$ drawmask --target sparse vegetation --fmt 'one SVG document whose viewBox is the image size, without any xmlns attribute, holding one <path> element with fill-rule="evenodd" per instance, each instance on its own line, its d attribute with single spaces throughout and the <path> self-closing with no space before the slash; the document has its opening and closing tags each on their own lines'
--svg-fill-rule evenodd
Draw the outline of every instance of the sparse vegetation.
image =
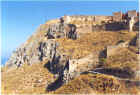
<svg viewBox="0 0 140 95">
<path fill-rule="evenodd" d="M 50 73 L 44 66 L 46 62 L 45 63 L 39 64 L 32 64 L 31 68 L 30 66 L 25 64 L 25 65 L 20 68 L 12 70 L 7 72 L 7 71 L 6 67 L 4 72 L 2 72 L 2 93 L 5 94 L 9 94 L 13 93 L 20 94 L 29 94 L 33 93 L 40 94 L 46 93 L 46 88 L 47 84 L 51 83 L 51 82 L 55 81 L 55 79 L 53 75 L 53 74 Z"/>
<path fill-rule="evenodd" d="M 82 69 L 79 65 L 80 70 L 83 69 L 88 69 L 88 67 L 92 67 L 92 69 L 95 69 L 96 67 L 100 67 L 104 69 L 123 71 L 126 72 L 123 74 L 119 72 L 115 72 L 111 75 L 103 73 L 101 74 L 97 74 L 91 73 L 83 74 L 77 77 L 76 77 L 68 83 L 63 85 L 59 88 L 53 91 L 50 91 L 46 90 L 47 86 L 57 80 L 56 77 L 44 66 L 47 64 L 48 60 L 43 61 L 40 63 L 36 64 L 32 63 L 30 66 L 26 64 L 23 64 L 23 66 L 19 68 L 11 70 L 7 70 L 9 69 L 4 67 L 2 69 L 2 93 L 5 94 L 9 94 L 13 93 L 20 94 L 34 94 L 32 93 L 41 94 L 47 93 L 52 94 L 75 94 L 73 93 L 86 94 L 92 93 L 101 94 L 105 94 L 109 93 L 114 94 L 123 93 L 128 94 L 135 94 L 139 93 L 139 88 L 133 82 L 131 83 L 127 83 L 127 81 L 122 79 L 121 75 L 127 76 L 126 73 L 132 77 L 127 77 L 128 80 L 134 80 L 140 81 L 139 79 L 137 79 L 133 76 L 135 71 L 139 70 L 137 55 L 138 57 L 138 48 L 139 47 L 130 45 L 129 47 L 121 48 L 113 55 L 108 57 L 100 57 L 99 55 L 99 59 L 101 64 L 97 65 L 89 65 L 88 62 L 85 62 Z M 103 31 L 99 32 L 97 31 L 95 32 L 89 31 L 85 29 L 81 25 L 82 31 L 86 31 L 82 34 L 81 34 L 79 38 L 75 40 L 69 39 L 64 37 L 55 39 L 55 41 L 59 43 L 58 47 L 57 48 L 59 52 L 70 57 L 70 59 L 79 59 L 84 57 L 92 53 L 94 54 L 97 52 L 101 52 L 105 50 L 107 46 L 111 46 L 116 45 L 119 43 L 125 42 L 129 42 L 138 34 L 135 32 L 128 32 L 128 30 L 107 32 Z M 40 44 L 42 41 L 46 41 L 48 40 L 45 36 L 49 24 L 53 24 L 59 22 L 59 21 L 60 20 L 56 19 L 55 20 L 51 20 L 47 22 L 42 27 L 41 25 L 42 31 L 41 29 L 37 32 L 30 38 L 27 41 L 24 45 L 28 45 L 31 47 L 35 47 L 36 48 L 31 48 L 27 51 L 27 55 L 32 53 L 33 49 L 38 50 L 38 46 L 29 45 L 29 44 L 33 44 L 33 42 Z M 93 22 L 89 21 L 85 21 L 85 23 L 83 24 L 89 25 L 96 24 Z M 71 24 L 81 24 L 81 22 L 76 20 L 76 21 L 71 22 Z M 101 24 L 105 23 L 103 20 Z M 115 76 L 116 73 L 119 76 Z M 131 88 L 128 87 L 131 85 Z M 98 62 L 95 63 L 98 64 Z M 38 52 L 37 55 L 38 57 Z"/>
<path fill-rule="evenodd" d="M 106 94 L 104 93 L 108 94 L 106 93 L 110 94 L 108 93 L 116 94 L 123 93 L 121 94 L 125 93 L 124 94 L 130 93 L 128 94 L 133 93 L 133 94 L 137 93 L 138 89 L 135 89 L 134 91 L 133 87 L 135 88 L 134 84 L 131 88 L 128 88 L 126 87 L 124 82 L 123 81 L 119 81 L 119 80 L 112 76 L 105 75 L 101 74 L 87 74 L 85 75 L 81 75 L 80 77 L 76 78 L 67 84 L 64 85 L 54 92 L 52 93 L 55 94 L 61 94 L 59 93 L 72 94 L 76 93 L 83 94 L 87 94 L 92 93 L 90 94 L 94 93 L 99 94 L 103 93 Z"/>
<path fill-rule="evenodd" d="M 139 69 L 138 64 L 138 58 L 136 54 L 137 53 L 135 53 L 131 51 L 127 48 L 121 48 L 123 49 L 119 49 L 121 50 L 117 52 L 116 55 L 112 56 L 110 56 L 107 60 L 107 64 L 105 64 L 105 67 L 111 67 L 109 68 L 117 67 L 121 68 L 128 67 L 134 70 L 135 71 Z"/>
</svg>

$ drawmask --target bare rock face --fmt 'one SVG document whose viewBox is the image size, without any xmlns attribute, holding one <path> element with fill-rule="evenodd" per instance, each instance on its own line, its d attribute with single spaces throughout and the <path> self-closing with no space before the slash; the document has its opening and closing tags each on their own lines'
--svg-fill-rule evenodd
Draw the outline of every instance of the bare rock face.
<svg viewBox="0 0 140 95">
<path fill-rule="evenodd" d="M 56 48 L 58 44 L 52 39 L 48 39 L 50 40 L 40 42 L 37 46 L 39 46 L 35 48 L 33 47 L 32 46 L 32 50 L 29 55 L 27 55 L 29 51 L 26 51 L 26 48 L 20 48 L 15 51 L 12 55 L 8 61 L 6 65 L 9 67 L 12 66 L 16 65 L 15 66 L 19 67 L 23 64 L 26 64 L 24 63 L 31 65 L 29 64 L 38 63 L 47 59 L 53 59 L 53 55 L 54 56 L 56 52 Z"/>
<path fill-rule="evenodd" d="M 10 67 L 14 66 L 15 67 L 20 67 L 22 64 L 23 63 L 29 60 L 27 55 L 25 53 L 25 48 L 20 48 L 16 49 L 16 51 L 14 51 L 7 63 L 6 66 Z"/>
<path fill-rule="evenodd" d="M 66 37 L 71 39 L 76 40 L 77 38 L 76 25 L 72 24 L 67 24 L 66 26 L 65 24 Z"/>
<path fill-rule="evenodd" d="M 62 38 L 65 36 L 64 29 L 64 25 L 60 23 L 56 23 L 58 24 L 54 24 L 50 25 L 48 31 L 46 35 L 48 39 Z"/>
<path fill-rule="evenodd" d="M 56 48 L 56 49 L 52 57 L 51 59 L 50 57 L 49 64 L 49 68 L 52 73 L 57 74 L 60 76 L 62 76 L 64 72 L 64 70 L 67 70 L 65 69 L 69 70 L 69 56 L 62 53 Z"/>
<path fill-rule="evenodd" d="M 48 31 L 46 35 L 48 39 L 65 38 L 63 37 L 69 38 L 75 40 L 77 38 L 76 27 L 76 26 L 72 24 L 68 24 L 58 23 L 56 24 L 54 24 L 50 25 Z"/>
<path fill-rule="evenodd" d="M 11 68 L 15 68 L 19 67 L 23 64 L 29 64 L 29 65 L 34 63 L 38 63 L 40 62 L 39 58 L 40 58 L 39 54 L 39 50 L 38 49 L 39 45 L 42 40 L 43 38 L 44 40 L 45 35 L 42 31 L 42 27 L 43 29 L 42 24 L 33 35 L 24 43 L 20 46 L 14 51 L 9 59 L 5 65 L 7 66 L 5 67 Z M 45 32 L 47 29 L 49 28 L 45 28 Z"/>
<path fill-rule="evenodd" d="M 46 59 L 52 59 L 54 54 L 55 54 L 57 45 L 58 45 L 54 40 L 50 39 L 44 42 L 41 42 L 39 48 L 38 47 L 39 50 L 39 54 L 41 62 L 42 61 Z"/>
<path fill-rule="evenodd" d="M 58 54 L 58 52 L 56 53 L 56 48 L 58 45 L 59 44 L 55 42 L 56 37 L 57 38 L 65 38 L 63 37 L 69 38 L 75 40 L 77 38 L 76 27 L 75 25 L 70 24 L 58 23 L 54 23 L 56 24 L 51 24 L 49 25 L 45 24 L 40 26 L 37 31 L 21 46 L 15 50 L 6 64 L 7 67 L 20 67 L 21 65 L 26 63 L 27 64 L 39 63 L 47 59 L 53 61 L 57 59 L 58 58 L 55 58 L 57 54 L 62 57 L 62 55 Z M 52 61 L 51 63 L 53 63 Z"/>
<path fill-rule="evenodd" d="M 38 43 L 39 42 L 35 43 L 36 41 L 26 46 L 23 45 L 16 49 L 16 52 L 15 50 L 8 61 L 7 60 L 6 66 L 9 67 L 14 67 L 12 66 L 17 67 L 19 67 L 23 65 L 23 64 L 27 64 L 30 65 L 34 63 L 38 63 L 42 60 L 38 59 L 40 58 L 39 53 L 38 47 Z"/>
</svg>

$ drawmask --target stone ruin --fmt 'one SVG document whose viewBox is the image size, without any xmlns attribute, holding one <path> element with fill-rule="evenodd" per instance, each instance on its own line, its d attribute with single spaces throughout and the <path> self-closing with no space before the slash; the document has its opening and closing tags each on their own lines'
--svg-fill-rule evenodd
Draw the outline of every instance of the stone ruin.
<svg viewBox="0 0 140 95">
<path fill-rule="evenodd" d="M 15 65 L 13 66 L 19 67 L 24 63 L 28 63 L 28 64 L 40 62 L 45 60 L 49 60 L 49 64 L 51 64 L 48 66 L 51 72 L 52 72 L 59 75 L 59 76 L 63 76 L 63 80 L 67 83 L 69 80 L 83 72 L 91 69 L 91 67 L 95 67 L 98 65 L 99 61 L 99 53 L 92 53 L 92 54 L 80 59 L 70 59 L 68 55 L 63 54 L 57 50 L 57 46 L 59 46 L 59 45 L 56 41 L 55 43 L 55 39 L 60 38 L 65 38 L 73 39 L 73 40 L 77 39 L 77 28 L 82 27 L 77 24 L 71 22 L 78 21 L 80 21 L 80 24 L 85 26 L 87 25 L 91 25 L 92 27 L 91 29 L 96 31 L 99 27 L 99 30 L 106 30 L 106 28 L 108 24 L 117 23 L 117 27 L 116 24 L 112 27 L 114 28 L 119 27 L 122 26 L 123 19 L 123 15 L 120 11 L 120 13 L 114 13 L 114 16 L 65 16 L 61 18 L 60 17 L 60 22 L 54 24 L 50 24 L 46 30 L 44 31 L 49 31 L 45 34 L 45 38 L 46 36 L 47 40 L 43 41 L 42 40 L 34 51 L 31 47 L 32 52 L 29 56 L 28 54 L 27 56 L 26 51 L 29 48 L 19 48 L 13 53 L 11 57 L 8 61 L 6 65 L 10 66 L 11 65 Z M 122 42 L 115 46 L 107 46 L 106 51 L 107 58 L 108 57 L 112 55 L 120 48 L 125 47 L 123 48 L 128 47 L 128 42 Z M 129 21 L 133 20 L 130 30 L 132 31 L 132 28 L 135 22 L 135 17 L 139 17 L 137 16 L 138 15 L 134 16 L 130 13 L 128 11 L 128 14 L 127 14 L 129 18 L 133 18 Z M 100 24 L 100 23 L 104 23 L 102 27 Z M 119 25 L 118 23 L 121 23 L 120 26 Z M 134 12 L 132 13 L 135 15 Z M 95 25 L 96 27 L 96 28 L 94 27 Z M 33 45 L 29 46 L 32 47 L 32 46 Z M 87 22 L 89 23 L 84 23 Z M 84 64 L 87 63 L 89 64 Z"/>
<path fill-rule="evenodd" d="M 64 20 L 62 21 L 67 24 L 75 24 L 77 28 L 83 27 L 92 26 L 91 32 L 92 31 L 96 31 L 100 30 L 105 31 L 109 31 L 124 30 L 128 30 L 132 31 L 135 29 L 132 28 L 137 27 L 139 26 L 134 24 L 139 23 L 139 16 L 137 12 L 135 11 L 137 10 L 131 10 L 133 11 L 129 11 L 126 13 L 125 14 L 121 12 L 115 12 L 114 11 L 113 16 L 87 16 L 81 15 L 77 16 L 79 15 L 75 16 L 66 16 L 66 15 L 60 18 Z M 134 30 L 138 31 L 138 28 L 137 28 Z"/>
<path fill-rule="evenodd" d="M 99 61 L 99 53 L 93 53 L 85 57 L 78 59 L 69 59 L 71 58 L 67 55 L 62 54 L 58 51 L 57 50 L 53 56 L 53 58 L 49 60 L 49 65 L 48 67 L 52 73 L 56 74 L 57 76 L 62 77 L 64 83 L 68 83 L 69 81 L 75 77 L 79 76 L 82 72 L 85 72 L 94 68 L 98 65 Z M 89 64 L 86 64 L 87 63 Z"/>
<path fill-rule="evenodd" d="M 64 24 L 65 23 L 69 24 L 67 23 L 76 24 L 77 27 L 88 25 L 93 25 L 98 23 L 99 24 L 104 21 L 107 22 L 108 21 L 112 21 L 112 16 L 90 16 L 79 15 L 75 16 L 63 16 L 62 19 L 64 20 Z"/>
<path fill-rule="evenodd" d="M 64 77 L 62 78 L 64 83 L 67 83 L 74 78 L 80 75 L 81 73 L 86 72 L 92 70 L 94 69 L 92 68 L 97 68 L 100 64 L 100 59 L 99 59 L 101 55 L 100 56 L 101 52 L 94 52 L 82 58 L 78 59 L 69 59 L 71 58 L 67 55 L 65 55 L 61 53 L 60 53 L 57 49 L 55 54 L 54 54 L 52 59 L 50 59 L 50 65 L 49 69 L 50 67 L 53 73 L 54 71 L 56 75 L 57 73 L 59 77 Z M 104 53 L 105 53 L 105 57 L 107 58 L 111 56 L 116 54 L 117 51 L 121 48 L 125 48 L 129 47 L 130 42 L 126 42 L 120 41 L 117 45 L 111 46 L 107 46 Z"/>
</svg>

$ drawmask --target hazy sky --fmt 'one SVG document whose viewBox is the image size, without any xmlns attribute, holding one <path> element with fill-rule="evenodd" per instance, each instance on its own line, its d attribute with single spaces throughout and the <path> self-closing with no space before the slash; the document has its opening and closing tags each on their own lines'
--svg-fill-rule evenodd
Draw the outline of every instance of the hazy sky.
<svg viewBox="0 0 140 95">
<path fill-rule="evenodd" d="M 52 0 L 54 1 L 48 1 L 44 2 L 36 1 L 25 1 L 21 2 L 15 1 L 10 2 L 10 0 L 6 2 L 3 1 L 1 6 L 2 10 L 2 59 L 8 57 L 14 49 L 18 47 L 20 45 L 27 40 L 27 38 L 31 36 L 33 32 L 37 29 L 39 25 L 45 23 L 46 20 L 57 18 L 62 16 L 66 14 L 67 15 L 76 15 L 80 14 L 87 15 L 112 15 L 112 12 L 120 11 L 125 12 L 128 10 L 132 10 L 136 9 L 138 12 L 138 2 L 128 0 L 122 1 L 106 1 L 104 0 L 99 2 L 97 1 L 80 1 L 82 2 L 76 1 L 78 2 L 70 1 L 63 1 L 59 2 Z"/>
</svg>

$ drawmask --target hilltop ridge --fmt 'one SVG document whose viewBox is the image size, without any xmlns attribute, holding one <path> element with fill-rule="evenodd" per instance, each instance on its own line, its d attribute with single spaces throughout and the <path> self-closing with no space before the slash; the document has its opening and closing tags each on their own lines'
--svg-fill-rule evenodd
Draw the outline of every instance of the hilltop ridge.
<svg viewBox="0 0 140 95">
<path fill-rule="evenodd" d="M 138 28 L 136 23 L 140 23 L 137 19 L 132 23 L 133 29 L 127 24 L 134 20 L 133 17 L 138 18 L 137 11 L 130 11 L 124 15 L 119 12 L 113 16 L 63 16 L 58 19 L 50 20 L 44 24 L 40 25 L 36 32 L 20 47 L 14 51 L 6 64 L 2 69 L 2 77 L 3 75 L 2 84 L 2 89 L 3 93 L 16 93 L 20 94 L 37 93 L 48 93 L 52 94 L 56 93 L 60 94 L 69 93 L 85 93 L 83 94 L 92 93 L 125 93 L 136 94 L 140 93 L 139 90 L 139 84 L 140 82 L 138 73 L 139 69 L 138 57 L 139 53 L 138 49 L 139 47 Z M 16 85 L 18 89 L 12 87 Z M 128 85 L 131 85 L 132 88 L 129 88 Z M 119 14 L 119 18 L 115 19 Z M 81 80 L 81 83 L 77 82 Z"/>
</svg>

